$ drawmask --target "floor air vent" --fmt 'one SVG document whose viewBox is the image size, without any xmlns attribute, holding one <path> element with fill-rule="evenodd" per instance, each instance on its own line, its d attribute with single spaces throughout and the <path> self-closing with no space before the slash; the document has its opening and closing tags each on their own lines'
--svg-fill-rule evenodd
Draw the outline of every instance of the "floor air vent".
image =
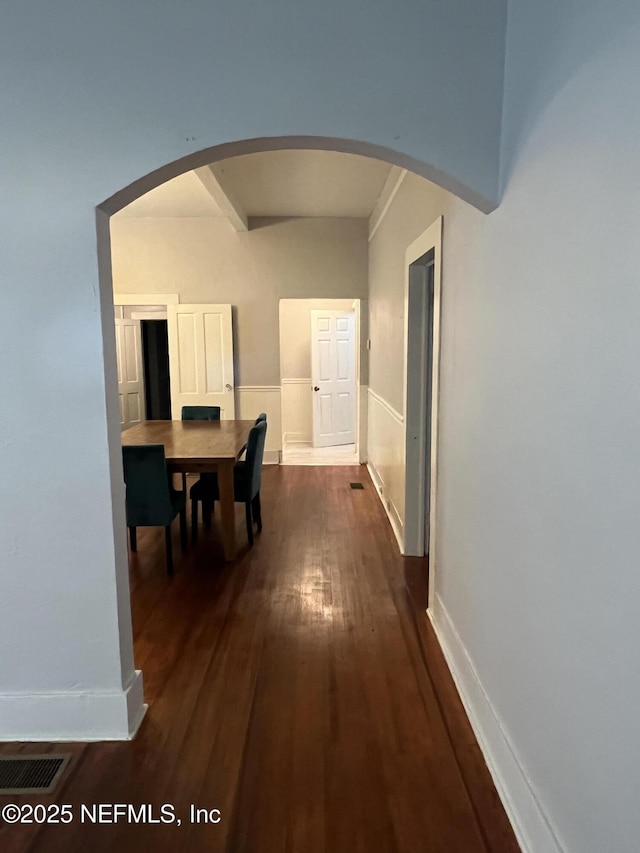
<svg viewBox="0 0 640 853">
<path fill-rule="evenodd" d="M 360 490 L 364 489 L 363 483 L 359 482 L 353 482 L 349 484 L 351 489 Z"/>
<path fill-rule="evenodd" d="M 70 754 L 49 755 L 11 756 L 0 757 L 0 795 L 38 793 L 43 794 L 52 792 L 59 780 L 70 758 Z"/>
</svg>

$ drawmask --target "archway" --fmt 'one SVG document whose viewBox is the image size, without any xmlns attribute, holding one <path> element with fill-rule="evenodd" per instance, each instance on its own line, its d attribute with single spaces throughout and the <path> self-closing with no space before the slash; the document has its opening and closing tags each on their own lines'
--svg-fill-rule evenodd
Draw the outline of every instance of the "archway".
<svg viewBox="0 0 640 853">
<path fill-rule="evenodd" d="M 163 183 L 185 172 L 202 166 L 245 154 L 290 149 L 324 150 L 358 155 L 382 160 L 417 174 L 449 191 L 485 213 L 491 212 L 497 205 L 458 180 L 429 164 L 417 160 L 399 151 L 363 141 L 321 136 L 292 135 L 286 136 L 253 138 L 212 146 L 184 156 L 153 171 L 121 189 L 97 205 L 97 210 L 111 216 L 136 199 Z"/>
<path fill-rule="evenodd" d="M 109 447 L 111 467 L 111 490 L 113 497 L 113 518 L 119 610 L 119 627 L 121 648 L 132 649 L 129 584 L 125 529 L 119 422 L 117 401 L 115 359 L 115 343 L 112 318 L 112 300 L 111 245 L 109 221 L 111 216 L 136 199 L 163 183 L 183 173 L 207 164 L 246 154 L 287 149 L 300 149 L 333 151 L 375 158 L 411 171 L 471 201 L 469 192 L 460 188 L 455 181 L 444 176 L 426 164 L 415 163 L 402 154 L 363 142 L 322 137 L 302 137 L 293 136 L 245 140 L 204 149 L 173 162 L 143 177 L 111 196 L 99 205 L 96 212 L 105 370 Z"/>
</svg>

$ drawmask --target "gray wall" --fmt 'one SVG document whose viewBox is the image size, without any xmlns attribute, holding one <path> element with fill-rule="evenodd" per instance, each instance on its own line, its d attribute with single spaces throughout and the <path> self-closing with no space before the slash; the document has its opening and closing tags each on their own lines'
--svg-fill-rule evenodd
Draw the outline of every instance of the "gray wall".
<svg viewBox="0 0 640 853">
<path fill-rule="evenodd" d="M 95 207 L 119 190 L 180 158 L 202 151 L 200 163 L 212 158 L 209 148 L 234 141 L 295 135 L 365 141 L 374 150 L 391 148 L 395 159 L 437 170 L 487 206 L 496 200 L 505 8 L 504 0 L 465 0 L 394 7 L 380 0 L 308 4 L 237 2 L 162 4 L 150 1 L 81 4 L 62 0 L 54 8 L 40 0 L 5 7 L 1 29 L 3 138 L 0 272 L 5 298 L 0 334 L 5 356 L 0 389 L 10 408 L 2 423 L 0 452 L 5 490 L 0 505 L 0 563 L 4 568 L 0 620 L 0 691 L 6 731 L 20 737 L 50 736 L 58 727 L 50 709 L 64 705 L 67 730 L 78 737 L 127 732 L 122 696 L 133 677 L 121 462 L 118 441 L 112 312 L 106 287 L 99 291 Z M 104 221 L 101 217 L 98 246 L 104 283 L 109 281 L 109 255 Z M 46 508 L 34 539 L 31 508 L 34 493 Z M 448 97 L 423 82 L 437 77 L 447 81 Z M 111 719 L 86 712 L 88 698 Z M 169 167 L 163 179 L 194 165 Z M 27 635 L 20 627 L 38 612 Z M 148 190 L 158 177 L 143 182 Z"/>
<path fill-rule="evenodd" d="M 370 387 L 401 414 L 403 407 L 404 346 L 405 250 L 443 211 L 449 196 L 444 190 L 412 173 L 408 173 L 382 222 L 369 244 L 370 320 Z"/>
<path fill-rule="evenodd" d="M 639 246 L 640 128 L 640 7 L 630 2 L 537 3 L 518 0 L 510 5 L 504 146 L 505 194 L 499 210 L 484 218 L 457 201 L 445 213 L 440 431 L 438 592 L 502 728 L 523 773 L 523 778 L 504 773 L 508 796 L 521 805 L 520 790 L 528 783 L 545 817 L 521 814 L 534 853 L 559 849 L 579 853 L 636 853 L 640 844 L 640 740 L 637 734 L 640 577 L 640 430 L 640 334 Z"/>
<path fill-rule="evenodd" d="M 0 443 L 4 488 L 0 509 L 3 585 L 0 607 L 0 699 L 10 735 L 42 736 L 51 718 L 52 698 L 106 705 L 132 676 L 121 477 L 115 448 L 110 458 L 105 413 L 109 405 L 114 446 L 115 375 L 103 371 L 103 351 L 113 357 L 113 340 L 101 333 L 94 209 L 101 200 L 167 162 L 228 140 L 295 133 L 365 140 L 433 165 L 485 199 L 496 198 L 504 4 L 471 1 L 397 6 L 382 3 L 237 5 L 80 4 L 61 0 L 54 9 L 41 2 L 14 4 L 4 12 L 1 37 L 3 144 L 0 270 L 5 301 L 2 317 L 4 415 Z M 456 204 L 445 214 L 442 415 L 440 596 L 537 799 L 565 849 L 577 853 L 635 853 L 640 835 L 637 720 L 640 574 L 637 365 L 640 361 L 637 217 L 640 37 L 637 2 L 585 0 L 580 5 L 514 0 L 510 4 L 503 154 L 504 202 L 487 220 Z M 30 508 L 34 493 L 45 507 L 35 539 Z M 79 715 L 68 724 L 77 736 L 88 733 Z M 108 731 L 96 714 L 95 737 Z M 37 612 L 28 635 L 20 629 Z"/>
<path fill-rule="evenodd" d="M 637 733 L 640 572 L 637 508 L 640 504 L 640 398 L 637 374 L 640 361 L 640 254 L 637 248 L 640 116 L 636 81 L 640 72 L 640 9 L 633 3 L 535 4 L 519 0 L 511 5 L 504 144 L 505 196 L 499 209 L 487 217 L 418 178 L 406 179 L 370 246 L 371 361 L 369 386 L 400 411 L 402 403 L 404 250 L 440 214 L 444 214 L 436 587 L 433 615 L 524 845 L 532 853 L 602 853 L 636 853 L 640 837 L 640 748 Z M 391 460 L 402 457 L 404 435 L 391 432 L 383 454 Z"/>
<path fill-rule="evenodd" d="M 291 219 L 252 219 L 250 231 L 236 234 L 224 218 L 129 218 L 116 216 L 111 220 L 114 291 L 119 292 L 178 292 L 181 302 L 230 303 L 234 306 L 236 385 L 278 385 L 280 381 L 279 299 L 289 297 L 342 297 L 367 298 L 367 221 L 359 219 L 309 218 Z"/>
</svg>

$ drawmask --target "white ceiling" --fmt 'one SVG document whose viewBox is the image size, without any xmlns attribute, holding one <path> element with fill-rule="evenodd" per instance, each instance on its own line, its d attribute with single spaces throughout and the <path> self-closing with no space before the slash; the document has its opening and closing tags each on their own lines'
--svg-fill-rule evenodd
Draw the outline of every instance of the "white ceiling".
<svg viewBox="0 0 640 853">
<path fill-rule="evenodd" d="M 336 152 L 308 150 L 286 150 L 246 155 L 226 160 L 217 166 L 231 183 L 238 199 L 249 216 L 301 216 L 368 217 L 380 193 L 390 168 L 389 164 L 368 158 Z"/>
<path fill-rule="evenodd" d="M 381 191 L 391 167 L 384 162 L 355 155 L 324 151 L 288 150 L 245 155 L 216 163 L 216 168 L 247 216 L 276 217 L 368 217 Z M 126 207 L 117 215 L 129 217 L 194 217 L 223 216 L 222 212 L 194 172 L 188 172 L 154 189 Z"/>
</svg>

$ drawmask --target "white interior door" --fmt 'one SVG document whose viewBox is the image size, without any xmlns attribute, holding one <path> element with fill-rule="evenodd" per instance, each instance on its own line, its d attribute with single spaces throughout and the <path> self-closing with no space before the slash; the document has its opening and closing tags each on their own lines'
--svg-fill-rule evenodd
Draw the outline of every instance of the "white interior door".
<svg viewBox="0 0 640 853">
<path fill-rule="evenodd" d="M 167 305 L 171 402 L 173 419 L 180 419 L 183 405 L 220 405 L 222 419 L 233 419 L 235 414 L 232 322 L 231 306 L 214 304 L 179 304 Z"/>
<path fill-rule="evenodd" d="M 313 387 L 313 447 L 325 447 L 355 443 L 356 403 L 356 369 L 355 312 L 311 310 L 311 321 L 312 381 Z"/>
<path fill-rule="evenodd" d="M 136 320 L 115 318 L 117 364 L 121 430 L 145 420 L 145 403 L 143 362 L 140 320 Z"/>
</svg>

